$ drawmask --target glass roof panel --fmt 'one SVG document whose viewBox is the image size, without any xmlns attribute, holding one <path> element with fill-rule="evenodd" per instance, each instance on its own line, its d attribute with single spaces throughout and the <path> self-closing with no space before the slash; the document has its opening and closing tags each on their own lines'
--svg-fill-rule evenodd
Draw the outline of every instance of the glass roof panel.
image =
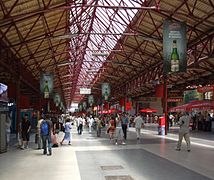
<svg viewBox="0 0 214 180">
<path fill-rule="evenodd" d="M 77 37 L 71 37 L 71 41 L 73 41 L 70 48 L 77 49 L 77 51 L 83 50 L 78 56 L 74 55 L 81 67 L 81 69 L 75 71 L 79 71 L 77 83 L 77 87 L 81 85 L 83 80 L 88 82 L 92 82 L 94 77 L 108 57 L 108 53 L 109 54 L 125 31 L 130 22 L 137 12 L 137 9 L 130 9 L 127 7 L 140 7 L 143 1 L 131 0 L 102 0 L 96 1 L 90 0 L 92 1 L 88 1 L 84 8 L 83 7 L 73 8 L 70 17 L 70 22 L 72 22 L 70 29 L 71 33 L 76 33 Z M 83 3 L 79 0 L 75 1 L 75 5 Z M 85 8 L 84 12 L 81 11 Z M 76 47 L 82 47 L 78 49 Z M 80 89 L 76 89 L 76 93 L 77 91 Z M 82 39 L 79 37 L 83 36 Z M 90 70 L 92 73 L 89 73 Z"/>
</svg>

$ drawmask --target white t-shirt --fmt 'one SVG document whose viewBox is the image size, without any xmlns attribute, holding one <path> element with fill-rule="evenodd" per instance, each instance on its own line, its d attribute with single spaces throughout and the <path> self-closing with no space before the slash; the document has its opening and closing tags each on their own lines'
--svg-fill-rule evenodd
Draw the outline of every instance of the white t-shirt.
<svg viewBox="0 0 214 180">
<path fill-rule="evenodd" d="M 142 117 L 141 116 L 137 116 L 134 120 L 135 124 L 135 128 L 141 128 L 143 123 L 144 123 Z"/>
</svg>

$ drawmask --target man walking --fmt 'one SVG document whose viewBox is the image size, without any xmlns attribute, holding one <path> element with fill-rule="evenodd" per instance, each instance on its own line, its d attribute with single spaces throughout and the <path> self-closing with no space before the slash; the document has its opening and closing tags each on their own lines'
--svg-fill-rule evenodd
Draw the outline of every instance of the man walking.
<svg viewBox="0 0 214 180">
<path fill-rule="evenodd" d="M 27 150 L 28 146 L 30 137 L 31 124 L 28 118 L 28 114 L 25 114 L 23 119 L 21 123 L 21 129 L 22 141 L 22 145 L 21 149 L 22 149 L 26 148 Z"/>
<path fill-rule="evenodd" d="M 47 114 L 45 118 L 43 121 L 42 121 L 40 129 L 40 133 L 42 138 L 43 148 L 44 151 L 43 152 L 44 155 L 47 154 L 47 145 L 48 143 L 48 148 L 49 154 L 48 154 L 49 156 L 52 155 L 52 150 L 51 135 L 52 127 L 52 123 L 49 118 Z"/>
<path fill-rule="evenodd" d="M 180 151 L 182 140 L 184 136 L 184 138 L 185 139 L 187 146 L 187 151 L 190 152 L 190 143 L 189 128 L 190 119 L 191 119 L 189 115 L 187 114 L 189 113 L 182 113 L 182 115 L 179 120 L 178 124 L 180 125 L 179 135 L 179 139 L 178 141 L 176 150 L 179 151 Z"/>
<path fill-rule="evenodd" d="M 128 139 L 127 138 L 127 132 L 128 122 L 129 124 L 128 118 L 125 112 L 124 112 L 121 119 L 123 133 L 124 135 L 124 140 Z"/>
<path fill-rule="evenodd" d="M 139 113 L 136 118 L 134 120 L 137 137 L 137 140 L 141 139 L 140 138 L 141 129 L 144 124 L 142 117 L 140 115 Z"/>
</svg>

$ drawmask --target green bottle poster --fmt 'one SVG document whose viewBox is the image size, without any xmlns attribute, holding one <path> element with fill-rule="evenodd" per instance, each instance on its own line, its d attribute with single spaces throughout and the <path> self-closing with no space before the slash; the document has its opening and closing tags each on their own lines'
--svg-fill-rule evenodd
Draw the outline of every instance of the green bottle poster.
<svg viewBox="0 0 214 180">
<path fill-rule="evenodd" d="M 94 103 L 94 99 L 93 95 L 89 95 L 88 98 L 88 103 L 91 107 Z"/>
<path fill-rule="evenodd" d="M 47 99 L 51 97 L 53 92 L 53 74 L 51 73 L 41 73 L 40 76 L 40 91 L 43 95 L 44 98 Z"/>
<path fill-rule="evenodd" d="M 109 100 L 110 92 L 110 87 L 109 83 L 103 83 L 102 86 L 102 96 L 105 101 L 108 101 Z"/>
<path fill-rule="evenodd" d="M 58 93 L 54 93 L 54 101 L 57 107 L 60 105 L 61 99 L 60 95 Z"/>
<path fill-rule="evenodd" d="M 169 20 L 165 20 L 163 24 L 163 68 L 165 73 L 171 73 L 186 72 L 186 68 L 187 64 L 186 55 L 187 44 L 186 39 L 186 24 L 182 22 L 174 22 Z"/>
</svg>

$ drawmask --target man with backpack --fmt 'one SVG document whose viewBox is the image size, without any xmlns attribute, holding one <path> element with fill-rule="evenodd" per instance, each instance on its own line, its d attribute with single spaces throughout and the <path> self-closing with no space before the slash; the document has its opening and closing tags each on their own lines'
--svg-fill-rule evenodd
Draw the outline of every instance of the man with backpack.
<svg viewBox="0 0 214 180">
<path fill-rule="evenodd" d="M 49 154 L 47 155 L 52 155 L 52 151 L 51 136 L 52 127 L 52 123 L 49 119 L 48 115 L 47 114 L 45 118 L 42 122 L 40 128 L 40 133 L 42 138 L 43 148 L 44 151 L 43 152 L 44 155 L 47 154 L 47 142 L 48 144 L 48 148 Z"/>
</svg>

